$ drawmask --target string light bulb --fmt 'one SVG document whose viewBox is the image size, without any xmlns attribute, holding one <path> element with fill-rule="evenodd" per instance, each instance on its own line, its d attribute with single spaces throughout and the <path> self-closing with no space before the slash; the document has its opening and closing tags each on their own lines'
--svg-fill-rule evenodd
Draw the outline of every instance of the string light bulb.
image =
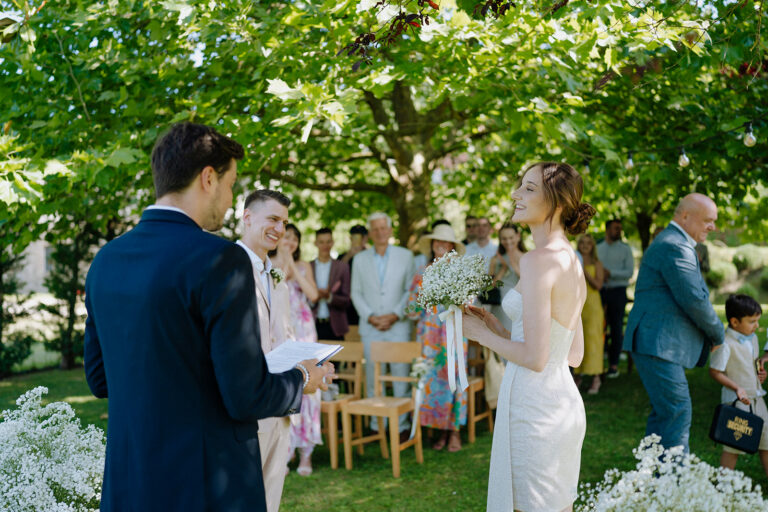
<svg viewBox="0 0 768 512">
<path fill-rule="evenodd" d="M 680 167 L 686 167 L 691 163 L 690 159 L 687 155 L 684 148 L 681 148 L 681 152 L 678 161 Z"/>
<path fill-rule="evenodd" d="M 744 145 L 748 147 L 752 147 L 756 145 L 757 139 L 753 132 L 751 122 L 746 124 L 746 132 L 743 141 Z"/>
<path fill-rule="evenodd" d="M 632 170 L 634 167 L 633 157 L 633 153 L 631 150 L 629 153 L 628 151 L 628 156 L 627 160 L 625 164 L 625 168 L 628 170 Z"/>
</svg>

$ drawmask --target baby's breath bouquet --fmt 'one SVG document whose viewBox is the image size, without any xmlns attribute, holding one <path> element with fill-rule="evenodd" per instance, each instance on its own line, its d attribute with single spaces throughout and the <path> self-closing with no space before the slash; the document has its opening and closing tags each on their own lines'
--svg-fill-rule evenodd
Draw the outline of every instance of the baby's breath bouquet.
<svg viewBox="0 0 768 512">
<path fill-rule="evenodd" d="M 460 256 L 455 251 L 451 251 L 426 268 L 423 274 L 421 287 L 417 300 L 418 305 L 425 309 L 430 309 L 436 306 L 443 306 L 447 308 L 451 306 L 461 306 L 472 302 L 476 296 L 489 290 L 494 287 L 492 276 L 487 273 L 487 265 L 483 256 L 479 254 L 468 256 Z"/>
<path fill-rule="evenodd" d="M 423 273 L 421 286 L 417 299 L 417 304 L 424 309 L 430 309 L 436 306 L 443 306 L 447 310 L 438 316 L 446 327 L 447 363 L 449 386 L 452 392 L 456 390 L 455 365 L 459 368 L 459 381 L 462 391 L 468 387 L 463 347 L 462 306 L 471 303 L 476 296 L 494 287 L 493 278 L 487 272 L 487 265 L 482 255 L 463 256 L 451 251 L 427 267 Z"/>
<path fill-rule="evenodd" d="M 749 512 L 768 509 L 768 503 L 763 499 L 760 486 L 755 484 L 741 472 L 709 465 L 692 454 L 684 453 L 682 446 L 665 450 L 658 435 L 652 434 L 643 439 L 638 447 L 633 451 L 638 463 L 634 470 L 622 472 L 615 468 L 607 471 L 602 482 L 594 486 L 583 483 L 574 509 L 578 512 L 668 511 L 718 512 L 722 511 Z"/>
</svg>

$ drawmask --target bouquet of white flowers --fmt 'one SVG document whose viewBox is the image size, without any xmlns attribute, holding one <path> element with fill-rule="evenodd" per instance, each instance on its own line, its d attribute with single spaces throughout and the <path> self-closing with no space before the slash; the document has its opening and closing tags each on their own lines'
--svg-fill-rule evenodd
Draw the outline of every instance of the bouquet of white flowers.
<svg viewBox="0 0 768 512">
<path fill-rule="evenodd" d="M 70 405 L 63 402 L 55 402 L 43 406 L 41 397 L 49 391 L 44 387 L 36 387 L 17 399 L 18 409 L 2 411 L 0 425 L 0 510 L 23 512 L 53 511 L 58 512 L 97 511 L 99 507 L 105 456 L 104 432 L 92 425 L 83 428 Z"/>
<path fill-rule="evenodd" d="M 452 306 L 461 306 L 472 302 L 476 296 L 493 288 L 493 278 L 487 272 L 487 267 L 484 257 L 479 254 L 468 256 L 460 256 L 455 251 L 451 251 L 427 267 L 423 274 L 421 287 L 417 300 L 418 305 L 425 309 L 440 305 L 448 308 Z"/>
<path fill-rule="evenodd" d="M 487 272 L 487 265 L 482 255 L 460 256 L 455 251 L 451 251 L 433 263 L 425 269 L 416 303 L 425 310 L 439 305 L 448 309 L 438 316 L 446 324 L 447 366 L 450 391 L 456 391 L 455 365 L 458 365 L 460 386 L 463 391 L 468 387 L 462 340 L 462 313 L 461 306 L 471 303 L 476 296 L 494 287 L 493 278 Z"/>
<path fill-rule="evenodd" d="M 575 508 L 576 512 L 671 511 L 713 512 L 717 511 L 748 512 L 759 510 L 768 510 L 768 503 L 763 498 L 759 485 L 753 485 L 752 481 L 741 472 L 720 467 L 716 468 L 702 461 L 696 455 L 683 453 L 682 445 L 666 450 L 659 443 L 659 435 L 650 435 L 643 439 L 633 455 L 639 460 L 636 469 L 622 473 L 615 468 L 607 471 L 602 482 L 593 487 L 589 484 L 583 484 Z"/>
</svg>

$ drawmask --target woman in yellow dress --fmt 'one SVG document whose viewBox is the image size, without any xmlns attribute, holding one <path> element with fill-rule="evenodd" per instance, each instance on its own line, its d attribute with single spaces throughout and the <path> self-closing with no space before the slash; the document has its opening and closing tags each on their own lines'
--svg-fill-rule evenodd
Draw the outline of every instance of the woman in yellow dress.
<svg viewBox="0 0 768 512">
<path fill-rule="evenodd" d="M 604 282 L 604 269 L 598 258 L 595 239 L 590 235 L 586 234 L 578 239 L 577 249 L 582 258 L 584 273 L 587 283 L 587 297 L 581 314 L 584 334 L 584 357 L 581 365 L 575 370 L 577 386 L 581 381 L 582 375 L 593 377 L 591 386 L 588 390 L 588 394 L 597 394 L 601 385 L 601 375 L 604 370 L 603 366 L 604 358 L 604 313 L 599 292 Z"/>
</svg>

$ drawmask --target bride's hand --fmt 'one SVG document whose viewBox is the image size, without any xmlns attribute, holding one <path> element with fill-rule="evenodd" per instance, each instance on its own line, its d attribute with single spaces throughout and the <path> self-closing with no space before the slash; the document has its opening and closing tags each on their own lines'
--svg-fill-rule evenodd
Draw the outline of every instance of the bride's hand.
<svg viewBox="0 0 768 512">
<path fill-rule="evenodd" d="M 473 315 L 481 320 L 485 324 L 486 328 L 499 336 L 504 337 L 508 336 L 506 329 L 498 318 L 490 312 L 483 308 L 470 305 L 465 307 L 465 313 Z"/>
<path fill-rule="evenodd" d="M 463 334 L 467 339 L 472 340 L 484 345 L 483 341 L 490 331 L 482 318 L 467 308 L 463 316 L 462 321 Z"/>
</svg>

